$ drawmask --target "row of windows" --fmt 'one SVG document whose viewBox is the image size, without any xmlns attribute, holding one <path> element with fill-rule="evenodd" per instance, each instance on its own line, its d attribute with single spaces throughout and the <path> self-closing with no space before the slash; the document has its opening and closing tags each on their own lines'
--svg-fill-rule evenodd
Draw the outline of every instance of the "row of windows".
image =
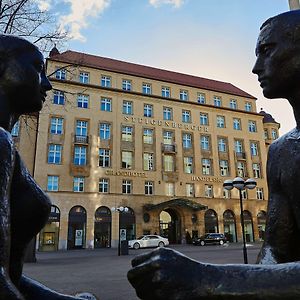
<svg viewBox="0 0 300 300">
<path fill-rule="evenodd" d="M 62 145 L 50 144 L 48 151 L 48 164 L 61 164 L 62 160 Z M 87 146 L 74 146 L 74 154 L 73 161 L 74 165 L 83 166 L 87 165 Z M 102 148 L 99 148 L 98 165 L 100 167 L 111 167 L 111 150 Z M 121 151 L 121 168 L 128 169 L 133 169 L 134 155 L 132 151 Z M 163 170 L 166 172 L 175 172 L 175 166 L 176 156 L 164 154 L 163 157 Z M 143 169 L 146 171 L 150 171 L 155 169 L 155 161 L 153 153 L 143 152 Z M 209 158 L 202 158 L 201 161 L 202 171 L 202 175 L 213 175 L 213 160 Z M 194 158 L 189 156 L 187 157 L 183 157 L 183 167 L 184 173 L 191 174 L 195 173 Z M 219 166 L 220 176 L 230 176 L 229 160 L 219 160 Z M 246 177 L 247 175 L 246 163 L 243 161 L 237 161 L 236 166 L 236 175 L 242 177 Z M 253 178 L 261 178 L 261 167 L 259 163 L 252 163 Z"/>
<path fill-rule="evenodd" d="M 47 183 L 47 191 L 59 191 L 59 176 L 49 175 Z M 85 182 L 85 177 L 73 177 L 73 192 L 84 192 Z M 109 193 L 110 189 L 109 178 L 100 178 L 98 184 L 98 191 L 101 193 Z M 133 181 L 124 179 L 126 180 L 122 180 L 122 194 L 132 194 L 133 190 Z M 154 195 L 154 181 L 144 181 L 144 195 Z M 165 183 L 165 194 L 168 196 L 175 196 L 175 183 Z M 193 183 L 186 183 L 186 197 L 195 197 L 195 187 Z M 205 183 L 204 190 L 204 196 L 210 198 L 214 197 L 213 186 Z M 258 200 L 263 200 L 264 198 L 263 188 L 256 187 L 256 196 Z M 224 189 L 223 194 L 223 198 L 231 198 L 230 191 Z M 246 190 L 243 190 L 242 196 L 245 200 L 248 198 Z"/>
<path fill-rule="evenodd" d="M 105 111 L 112 112 L 112 99 L 102 97 L 100 101 L 100 110 Z M 80 94 L 77 98 L 77 107 L 82 108 L 89 108 L 89 99 L 87 95 Z M 64 93 L 60 91 L 54 91 L 53 104 L 64 105 L 65 101 Z M 129 115 L 133 115 L 133 102 L 125 100 L 123 102 L 123 114 Z M 143 116 L 153 118 L 154 116 L 154 109 L 152 104 L 144 104 Z M 162 116 L 164 120 L 173 120 L 173 109 L 169 107 L 163 107 Z M 192 119 L 191 110 L 182 110 L 181 119 L 182 123 L 191 123 Z M 207 113 L 200 113 L 199 120 L 201 126 L 202 125 L 209 126 L 209 117 Z M 216 121 L 216 126 L 219 128 L 226 128 L 225 116 L 218 115 Z M 241 118 L 233 118 L 233 130 L 242 130 L 241 122 Z M 257 126 L 255 121 L 249 120 L 248 123 L 248 128 L 249 132 L 257 132 Z"/>
<path fill-rule="evenodd" d="M 100 82 L 100 86 L 107 88 L 112 88 L 112 77 L 105 75 L 101 75 Z M 85 72 L 79 72 L 79 82 L 85 84 L 90 83 L 90 77 L 89 73 Z M 152 94 L 152 84 L 148 83 L 142 83 L 141 91 L 143 94 L 150 95 Z M 132 80 L 126 79 L 122 79 L 122 90 L 127 91 L 132 91 Z M 67 80 L 67 73 L 65 69 L 58 69 L 55 74 L 56 79 L 63 80 Z M 161 96 L 165 98 L 171 98 L 171 88 L 167 86 L 161 86 Z M 179 92 L 179 99 L 183 101 L 189 101 L 189 91 L 182 89 Z M 196 101 L 201 104 L 207 104 L 206 94 L 201 92 L 197 93 L 197 97 Z M 213 102 L 214 106 L 221 107 L 222 105 L 222 98 L 219 96 L 213 96 Z M 229 108 L 234 109 L 238 109 L 238 103 L 236 99 L 230 99 Z M 251 111 L 253 110 L 251 102 L 246 102 L 244 105 L 244 111 Z"/>
</svg>

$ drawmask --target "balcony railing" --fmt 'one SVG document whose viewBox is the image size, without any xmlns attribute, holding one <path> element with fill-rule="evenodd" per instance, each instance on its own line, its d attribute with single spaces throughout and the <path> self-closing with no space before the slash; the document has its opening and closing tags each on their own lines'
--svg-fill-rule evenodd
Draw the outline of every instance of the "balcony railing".
<svg viewBox="0 0 300 300">
<path fill-rule="evenodd" d="M 90 137 L 86 136 L 75 135 L 74 138 L 74 142 L 77 143 L 84 144 L 88 144 L 89 138 Z"/>
<path fill-rule="evenodd" d="M 162 152 L 167 153 L 176 153 L 176 145 L 174 144 L 163 144 L 162 142 L 161 146 L 162 144 Z"/>
<path fill-rule="evenodd" d="M 246 159 L 246 153 L 244 152 L 235 152 L 237 158 L 240 159 Z"/>
</svg>

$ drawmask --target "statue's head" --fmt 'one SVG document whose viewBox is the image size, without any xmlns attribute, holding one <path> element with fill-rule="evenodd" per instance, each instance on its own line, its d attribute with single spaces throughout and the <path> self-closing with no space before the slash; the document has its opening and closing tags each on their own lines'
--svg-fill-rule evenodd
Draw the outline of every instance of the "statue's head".
<svg viewBox="0 0 300 300">
<path fill-rule="evenodd" d="M 7 35 L 0 35 L 0 101 L 7 101 L 5 107 L 7 107 L 9 112 L 16 113 L 21 113 L 36 112 L 41 109 L 46 96 L 46 91 L 50 90 L 52 87 L 45 74 L 44 58 L 38 48 L 28 41 L 18 37 Z"/>
<path fill-rule="evenodd" d="M 293 99 L 294 96 L 300 92 L 299 84 L 300 80 L 300 10 L 296 10 L 281 14 L 269 19 L 261 26 L 256 48 L 256 54 L 257 58 L 254 66 L 252 72 L 258 75 L 258 79 L 263 90 L 264 96 L 268 98 L 284 98 Z"/>
</svg>

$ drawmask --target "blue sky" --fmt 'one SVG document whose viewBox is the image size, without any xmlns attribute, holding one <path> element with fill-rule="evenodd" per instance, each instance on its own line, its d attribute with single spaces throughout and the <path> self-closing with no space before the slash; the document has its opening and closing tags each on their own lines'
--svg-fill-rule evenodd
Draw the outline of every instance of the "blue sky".
<svg viewBox="0 0 300 300">
<path fill-rule="evenodd" d="M 49 8 L 56 11 L 60 16 L 61 23 L 70 28 L 74 38 L 70 40 L 66 48 L 61 50 L 69 49 L 122 60 L 166 69 L 218 80 L 229 82 L 258 98 L 257 106 L 258 110 L 262 107 L 273 115 L 277 121 L 281 123 L 281 133 L 284 133 L 295 126 L 291 109 L 286 100 L 269 100 L 264 98 L 256 78 L 251 72 L 255 60 L 254 49 L 260 26 L 265 19 L 288 10 L 288 0 L 84 0 L 66 0 L 62 1 L 50 0 L 39 0 L 44 4 L 50 4 Z"/>
</svg>

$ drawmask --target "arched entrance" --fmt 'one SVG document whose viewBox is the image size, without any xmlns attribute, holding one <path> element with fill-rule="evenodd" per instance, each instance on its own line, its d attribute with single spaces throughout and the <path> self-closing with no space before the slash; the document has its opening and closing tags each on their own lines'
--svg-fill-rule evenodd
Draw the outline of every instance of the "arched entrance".
<svg viewBox="0 0 300 300">
<path fill-rule="evenodd" d="M 246 242 L 254 242 L 253 227 L 252 216 L 250 212 L 246 210 L 244 211 L 243 212 L 244 220 L 244 224 L 245 232 Z"/>
<path fill-rule="evenodd" d="M 128 206 L 128 212 L 123 212 L 119 214 L 120 219 L 120 227 L 119 225 L 120 230 L 125 229 L 126 231 L 126 240 L 131 240 L 136 238 L 136 224 L 135 215 L 134 211 L 130 208 Z"/>
<path fill-rule="evenodd" d="M 164 237 L 168 238 L 169 242 L 174 244 L 178 243 L 179 245 L 181 242 L 181 224 L 180 219 L 177 212 L 174 210 L 169 208 L 164 210 L 160 213 L 159 219 L 160 229 L 160 235 Z"/>
<path fill-rule="evenodd" d="M 53 205 L 52 204 L 51 209 L 51 210 L 47 223 L 40 233 L 39 238 L 39 250 L 42 251 L 54 251 L 58 250 L 59 237 L 60 219 L 60 211 L 58 207 Z"/>
<path fill-rule="evenodd" d="M 257 215 L 258 231 L 259 235 L 259 239 L 262 241 L 264 240 L 265 236 L 266 217 L 266 212 L 264 211 L 260 211 Z"/>
<path fill-rule="evenodd" d="M 224 229 L 224 233 L 226 237 L 229 242 L 237 242 L 236 229 L 236 225 L 234 213 L 230 210 L 226 210 L 223 215 Z"/>
<path fill-rule="evenodd" d="M 210 209 L 205 212 L 204 220 L 205 222 L 205 233 L 217 233 L 218 231 L 218 219 L 217 214 L 214 210 Z"/>
<path fill-rule="evenodd" d="M 104 206 L 102 206 L 97 209 L 95 213 L 94 230 L 94 248 L 106 248 L 111 246 L 111 213 L 110 209 Z"/>
<path fill-rule="evenodd" d="M 76 206 L 71 209 L 69 213 L 68 230 L 68 241 L 67 248 L 70 249 L 81 249 L 85 247 L 86 229 L 86 221 L 87 217 L 86 215 L 86 211 L 83 207 L 79 206 Z"/>
</svg>

